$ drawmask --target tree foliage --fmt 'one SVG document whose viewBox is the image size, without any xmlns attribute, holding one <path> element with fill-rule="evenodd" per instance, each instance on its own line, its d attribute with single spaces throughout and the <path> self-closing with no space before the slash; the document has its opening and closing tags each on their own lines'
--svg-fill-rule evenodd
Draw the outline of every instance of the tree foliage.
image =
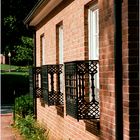
<svg viewBox="0 0 140 140">
<path fill-rule="evenodd" d="M 6 56 L 10 50 L 10 52 L 13 52 L 15 48 L 15 46 L 21 47 L 22 45 L 22 50 L 24 46 L 23 43 L 22 36 L 29 37 L 33 38 L 32 37 L 32 33 L 31 31 L 26 29 L 26 27 L 23 23 L 23 21 L 29 12 L 33 7 L 38 0 L 29 0 L 31 1 L 25 0 L 16 0 L 18 1 L 12 0 L 2 0 L 1 3 L 1 41 L 1 53 L 4 53 Z M 15 54 L 17 55 L 17 53 Z M 19 57 L 15 57 L 17 58 Z"/>
<path fill-rule="evenodd" d="M 17 65 L 28 65 L 32 64 L 33 49 L 33 39 L 31 38 L 22 36 L 21 39 L 21 44 L 16 46 L 14 46 L 15 56 L 12 57 L 12 63 L 16 64 Z"/>
<path fill-rule="evenodd" d="M 14 16 L 8 15 L 10 16 L 4 17 L 4 26 L 8 28 L 7 29 L 10 31 L 8 32 L 12 32 L 16 30 L 16 18 Z"/>
</svg>

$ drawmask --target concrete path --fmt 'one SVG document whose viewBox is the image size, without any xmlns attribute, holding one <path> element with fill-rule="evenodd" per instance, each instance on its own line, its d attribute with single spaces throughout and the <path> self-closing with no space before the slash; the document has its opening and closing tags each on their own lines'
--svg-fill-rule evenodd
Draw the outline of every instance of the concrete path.
<svg viewBox="0 0 140 140">
<path fill-rule="evenodd" d="M 19 133 L 14 130 L 11 125 L 13 124 L 13 116 L 12 109 L 9 107 L 5 108 L 7 107 L 1 107 L 0 119 L 1 123 L 0 124 L 1 124 L 0 135 L 0 140 L 23 140 L 23 139 L 19 134 Z"/>
</svg>

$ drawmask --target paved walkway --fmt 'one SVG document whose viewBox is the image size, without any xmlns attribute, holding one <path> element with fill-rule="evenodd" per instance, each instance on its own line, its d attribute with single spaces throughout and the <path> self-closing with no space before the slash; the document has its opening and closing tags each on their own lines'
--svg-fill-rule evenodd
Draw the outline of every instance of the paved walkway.
<svg viewBox="0 0 140 140">
<path fill-rule="evenodd" d="M 14 130 L 11 125 L 12 123 L 13 125 L 13 114 L 10 108 L 7 109 L 6 107 L 4 110 L 2 106 L 1 111 L 0 117 L 1 123 L 0 136 L 0 140 L 23 140 L 23 139 L 19 134 L 19 133 Z"/>
</svg>

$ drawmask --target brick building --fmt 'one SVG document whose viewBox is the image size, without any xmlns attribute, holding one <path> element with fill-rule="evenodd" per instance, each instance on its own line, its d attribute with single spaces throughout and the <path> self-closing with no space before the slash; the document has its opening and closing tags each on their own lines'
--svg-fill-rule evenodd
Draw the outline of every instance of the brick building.
<svg viewBox="0 0 140 140">
<path fill-rule="evenodd" d="M 139 56 L 138 31 L 139 27 L 138 0 L 97 0 L 40 0 L 25 19 L 25 24 L 34 31 L 34 38 L 35 42 L 34 53 L 34 71 L 32 71 L 30 87 L 35 96 L 35 113 L 38 121 L 48 128 L 50 137 L 51 140 L 113 140 L 138 140 L 139 108 Z"/>
<path fill-rule="evenodd" d="M 5 64 L 5 56 L 2 54 L 0 54 L 0 64 Z"/>
</svg>

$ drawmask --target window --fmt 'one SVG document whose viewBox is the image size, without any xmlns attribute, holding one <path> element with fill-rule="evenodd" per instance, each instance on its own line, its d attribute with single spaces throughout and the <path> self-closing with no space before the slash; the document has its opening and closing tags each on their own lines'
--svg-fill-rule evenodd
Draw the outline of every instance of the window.
<svg viewBox="0 0 140 140">
<path fill-rule="evenodd" d="M 40 38 L 40 65 L 45 65 L 45 38 L 43 33 Z"/>
<path fill-rule="evenodd" d="M 41 98 L 42 94 L 42 82 L 41 79 L 42 81 L 41 76 L 42 76 L 41 67 L 43 65 L 45 65 L 45 38 L 43 33 L 40 37 L 40 67 L 36 67 L 36 94 L 38 94 L 39 93 Z"/>
<path fill-rule="evenodd" d="M 58 96 L 58 100 L 62 102 L 56 106 L 57 112 L 57 114 L 61 116 L 62 117 L 64 117 L 64 110 L 63 99 L 64 101 L 63 92 L 64 80 L 63 76 L 64 78 L 63 71 L 63 64 L 64 66 L 63 62 L 64 64 L 63 57 L 63 23 L 62 21 L 56 25 L 56 62 L 60 68 L 60 71 L 61 73 L 57 75 L 57 84 Z"/>
<path fill-rule="evenodd" d="M 89 28 L 88 32 L 89 30 L 88 36 L 89 34 L 89 41 L 88 39 L 89 43 L 88 49 L 89 51 L 89 60 L 99 60 L 99 18 L 98 20 L 99 14 L 98 5 L 96 4 L 92 6 L 88 9 L 88 30 Z M 99 101 L 99 72 L 96 75 L 95 73 L 94 83 L 95 87 L 94 91 L 95 95 L 95 100 Z M 90 93 L 89 97 L 91 101 L 92 97 L 91 93 L 89 90 Z M 98 63 L 97 67 L 98 67 L 97 71 L 99 71 L 99 65 Z M 88 83 L 90 83 L 89 85 L 91 88 L 91 82 Z M 91 89 L 90 87 L 89 89 Z"/>
<path fill-rule="evenodd" d="M 63 60 L 63 28 L 62 24 L 58 24 L 56 27 L 56 63 L 54 64 L 43 65 L 42 68 L 42 87 L 43 95 L 45 102 L 46 103 L 50 106 L 56 105 L 57 107 L 62 106 L 62 108 L 64 103 L 63 94 Z M 42 60 L 44 59 L 45 61 L 45 55 L 43 50 L 44 46 L 43 44 L 45 44 L 44 41 L 44 36 L 41 36 L 42 56 Z M 42 64 L 44 64 L 44 61 L 42 61 Z"/>
<path fill-rule="evenodd" d="M 98 12 L 97 4 L 89 8 L 88 13 L 88 20 L 89 36 L 89 59 L 98 60 L 99 60 L 99 25 L 98 14 L 99 10 Z"/>
<path fill-rule="evenodd" d="M 59 64 L 63 64 L 63 25 L 60 25 L 58 28 L 59 34 L 58 32 L 59 36 Z"/>
<path fill-rule="evenodd" d="M 59 46 L 58 44 L 59 52 L 59 64 L 63 64 L 63 25 L 59 25 L 61 26 L 58 26 L 58 38 Z M 64 82 L 63 78 L 63 74 L 61 74 L 60 77 L 60 91 L 63 92 L 63 80 Z"/>
<path fill-rule="evenodd" d="M 66 114 L 78 119 L 78 120 L 83 119 L 92 119 L 98 121 L 100 117 L 99 102 L 99 62 L 99 39 L 98 10 L 97 5 L 93 4 L 95 5 L 91 7 L 87 9 L 86 9 L 88 17 L 88 28 L 88 41 L 89 43 L 87 47 L 88 49 L 88 59 L 90 60 L 82 60 L 70 62 L 66 62 L 65 65 L 65 82 L 66 102 Z M 87 24 L 85 24 L 85 27 L 87 27 Z"/>
</svg>

